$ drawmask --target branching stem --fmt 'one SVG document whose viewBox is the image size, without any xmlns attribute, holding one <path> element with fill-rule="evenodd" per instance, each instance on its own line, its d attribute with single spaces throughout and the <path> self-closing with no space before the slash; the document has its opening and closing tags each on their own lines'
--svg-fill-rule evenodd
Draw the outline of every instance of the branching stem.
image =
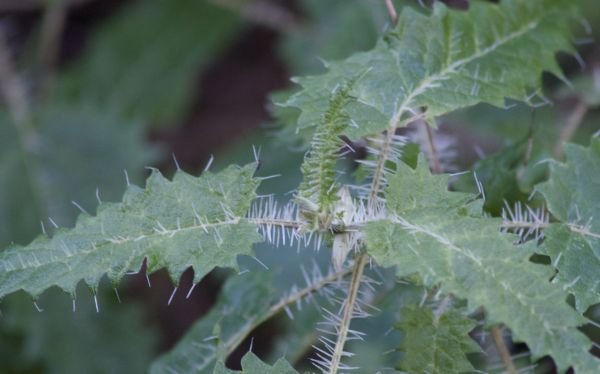
<svg viewBox="0 0 600 374">
<path fill-rule="evenodd" d="M 360 254 L 355 264 L 347 297 L 344 306 L 343 315 L 340 324 L 336 343 L 332 357 L 329 373 L 333 374 L 337 373 L 340 365 L 344 347 L 348 333 L 359 291 L 362 276 L 368 257 L 366 254 Z"/>
</svg>

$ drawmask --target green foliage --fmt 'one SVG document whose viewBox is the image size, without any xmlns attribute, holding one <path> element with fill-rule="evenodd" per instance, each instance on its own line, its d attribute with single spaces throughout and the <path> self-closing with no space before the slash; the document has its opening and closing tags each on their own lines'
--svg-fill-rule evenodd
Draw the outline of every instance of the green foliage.
<svg viewBox="0 0 600 374">
<path fill-rule="evenodd" d="M 61 374 L 66 373 L 112 373 L 143 372 L 152 356 L 156 341 L 156 333 L 143 324 L 139 306 L 132 303 L 116 304 L 113 291 L 100 295 L 102 313 L 97 313 L 94 307 L 94 301 L 87 296 L 85 288 L 80 286 L 75 313 L 73 312 L 71 303 L 64 294 L 57 290 L 53 290 L 44 295 L 39 303 L 45 309 L 39 314 L 31 305 L 31 300 L 22 294 L 9 297 L 9 303 L 3 303 L 2 320 L 0 327 L 0 358 L 3 373 L 15 373 L 38 372 Z"/>
<path fill-rule="evenodd" d="M 405 335 L 400 349 L 405 352 L 399 368 L 410 373 L 460 373 L 474 371 L 474 368 L 467 358 L 465 354 L 480 351 L 479 346 L 467 335 L 475 326 L 475 321 L 465 317 L 458 312 L 453 310 L 443 312 L 438 316 L 431 309 L 414 306 L 409 306 L 403 312 L 403 319 L 396 327 L 402 330 Z"/>
<path fill-rule="evenodd" d="M 348 94 L 351 89 L 353 82 L 340 86 L 334 93 L 328 109 L 316 130 L 311 144 L 311 148 L 301 167 L 303 182 L 298 188 L 297 198 L 303 202 L 315 204 L 319 215 L 316 221 L 327 220 L 333 211 L 333 206 L 337 199 L 338 188 L 336 188 L 336 174 L 335 167 L 342 142 L 340 137 L 348 125 L 348 117 L 344 111 L 345 107 L 351 99 Z"/>
<path fill-rule="evenodd" d="M 42 292 L 56 285 L 74 299 L 78 285 L 101 296 L 100 279 L 106 276 L 114 288 L 127 272 L 138 270 L 145 261 L 149 273 L 165 267 L 180 294 L 178 280 L 187 267 L 194 269 L 194 284 L 215 267 L 245 269 L 227 280 L 209 312 L 199 319 L 175 347 L 152 363 L 150 373 L 234 373 L 224 363 L 262 324 L 285 311 L 292 320 L 276 340 L 296 334 L 287 344 L 271 349 L 270 358 L 281 358 L 270 367 L 250 351 L 242 360 L 243 373 L 298 373 L 293 367 L 314 346 L 312 361 L 321 371 L 334 374 L 358 367 L 372 373 L 395 364 L 403 351 L 400 369 L 410 372 L 453 373 L 489 369 L 485 363 L 474 365 L 465 356 L 480 349 L 468 334 L 476 324 L 506 324 L 514 341 L 526 343 L 534 360 L 550 355 L 561 372 L 571 367 L 578 373 L 595 373 L 600 363 L 589 351 L 593 342 L 580 329 L 588 320 L 581 314 L 600 301 L 598 229 L 600 142 L 595 138 L 589 148 L 566 146 L 566 163 L 550 163 L 550 180 L 539 188 L 556 222 L 540 224 L 546 236 L 541 246 L 500 231 L 500 220 L 488 215 L 498 213 L 505 199 L 522 202 L 547 171 L 538 161 L 562 153 L 561 143 L 572 135 L 557 131 L 560 124 L 551 110 L 543 117 L 547 127 L 515 121 L 525 132 L 506 130 L 487 112 L 481 121 L 511 133 L 512 144 L 474 166 L 488 196 L 448 191 L 448 176 L 432 174 L 414 142 L 406 146 L 396 129 L 422 117 L 427 120 L 482 102 L 504 108 L 506 98 L 533 104 L 533 93 L 541 93 L 541 73 L 547 71 L 563 79 L 554 55 L 560 51 L 572 52 L 570 25 L 577 15 L 575 3 L 567 0 L 503 0 L 497 3 L 472 0 L 470 10 L 462 13 L 437 3 L 432 11 L 404 6 L 397 24 L 375 41 L 385 10 L 363 1 L 300 2 L 307 18 L 283 37 L 284 54 L 292 71 L 314 71 L 314 50 L 331 60 L 362 50 L 339 62 L 327 62 L 325 74 L 297 79 L 298 89 L 277 94 L 274 112 L 311 146 L 300 169 L 304 177 L 289 205 L 280 209 L 270 197 L 257 196 L 259 162 L 194 177 L 178 170 L 170 181 L 154 169 L 143 189 L 129 183 L 121 203 L 99 202 L 119 192 L 117 186 L 101 187 L 114 168 L 140 170 L 153 154 L 141 146 L 140 122 L 170 123 L 184 114 L 194 73 L 208 65 L 238 29 L 239 21 L 215 2 L 154 0 L 130 4 L 101 28 L 82 60 L 60 75 L 44 105 L 32 105 L 31 121 L 0 126 L 0 209 L 0 242 L 16 242 L 0 253 L 0 298 L 22 289 L 40 303 L 50 294 Z M 101 321 L 87 311 L 78 315 L 83 324 L 96 323 L 92 332 L 107 354 L 99 361 L 88 360 L 82 326 L 73 318 L 72 331 L 64 331 L 53 311 L 38 319 L 20 318 L 25 295 L 12 295 L 0 332 L 21 345 L 36 345 L 29 362 L 54 372 L 109 370 L 114 357 L 128 362 L 114 371 L 140 371 L 153 339 L 130 331 L 142 328 L 136 311 L 119 321 Z M 358 173 L 373 184 L 355 188 L 336 166 L 345 136 L 368 153 Z M 58 228 L 26 245 L 40 216 L 50 215 L 62 228 L 73 217 L 64 200 L 75 199 L 79 208 L 92 212 L 93 190 L 101 185 L 96 215 L 83 212 L 72 229 Z M 230 1 L 221 4 L 255 20 L 249 12 L 265 4 Z M 298 254 L 252 246 L 261 241 L 260 233 L 268 244 L 298 245 Z M 595 106 L 595 90 L 579 89 L 579 105 Z M 309 244 L 319 247 L 333 244 L 333 255 L 299 250 Z M 272 190 L 289 191 L 295 174 L 291 173 Z M 23 354 L 25 348 L 11 351 L 0 344 L 0 358 Z M 103 337 L 127 335 L 109 348 Z M 430 158 L 435 152 L 433 132 L 427 137 Z M 305 285 L 297 288 L 293 269 L 302 275 Z M 313 273 L 303 267 L 305 259 L 316 261 Z M 274 162 L 284 170 L 291 167 L 286 158 Z M 318 306 L 301 312 L 305 298 Z M 551 266 L 539 263 L 540 254 L 550 256 Z M 401 330 L 380 339 L 393 324 Z M 254 254 L 257 271 L 244 261 Z M 312 44 L 313 31 L 326 42 Z M 569 292 L 575 296 L 575 309 L 567 303 Z M 430 304 L 441 294 L 448 303 Z M 520 229 L 532 222 L 508 222 Z M 120 313 L 110 303 L 105 313 Z M 335 269 L 322 276 L 325 263 Z M 138 356 L 131 349 L 143 340 Z M 65 344 L 52 346 L 53 339 L 64 339 Z M 295 320 L 289 306 L 298 306 Z M 60 304 L 48 302 L 48 312 Z M 29 200 L 31 209 L 19 209 Z M 274 172 L 268 164 L 261 172 Z"/>
<path fill-rule="evenodd" d="M 150 373 L 178 372 L 184 373 L 193 371 L 197 373 L 213 373 L 213 369 L 218 362 L 224 361 L 231 352 L 244 340 L 249 333 L 269 315 L 269 309 L 276 301 L 274 288 L 271 284 L 271 274 L 263 271 L 258 271 L 230 277 L 224 286 L 216 303 L 209 312 L 196 323 L 174 349 L 154 362 L 151 368 Z M 215 368 L 215 372 L 222 372 Z"/>
<path fill-rule="evenodd" d="M 553 162 L 550 166 L 550 179 L 537 188 L 544 195 L 549 209 L 558 222 L 552 224 L 545 231 L 545 240 L 540 249 L 541 253 L 548 255 L 558 271 L 553 280 L 575 295 L 577 309 L 583 312 L 590 306 L 600 302 L 600 225 L 595 217 L 600 216 L 600 140 L 594 137 L 589 148 L 571 144 L 566 145 L 565 151 L 567 159 L 566 163 Z"/>
<path fill-rule="evenodd" d="M 100 205 L 96 216 L 84 214 L 80 216 L 74 229 L 58 231 L 52 238 L 40 237 L 26 247 L 12 246 L 0 253 L 2 268 L 0 275 L 0 296 L 22 289 L 35 297 L 54 284 L 73 295 L 78 281 L 83 280 L 94 290 L 105 273 L 112 282 L 117 283 L 126 272 L 139 269 L 143 260 L 147 259 L 148 273 L 166 266 L 171 277 L 176 282 L 184 270 L 192 266 L 195 272 L 194 279 L 197 283 L 207 272 L 218 266 L 235 268 L 237 255 L 251 253 L 251 244 L 258 241 L 255 226 L 242 220 L 254 197 L 258 181 L 252 178 L 255 166 L 251 164 L 244 167 L 233 166 L 219 173 L 206 172 L 198 179 L 179 170 L 170 182 L 155 170 L 148 179 L 144 190 L 133 185 L 129 186 L 120 204 L 108 203 Z"/>
<path fill-rule="evenodd" d="M 369 224 L 366 229 L 368 251 L 378 263 L 384 266 L 396 265 L 397 275 L 401 277 L 417 274 L 425 286 L 440 285 L 442 291 L 468 300 L 471 310 L 484 305 L 491 322 L 503 322 L 512 329 L 514 339 L 527 342 L 535 358 L 549 355 L 554 358 L 561 371 L 572 365 L 576 371 L 592 372 L 600 363 L 587 352 L 591 345 L 590 340 L 576 329 L 586 321 L 566 303 L 566 294 L 560 286 L 547 282 L 553 273 L 550 267 L 529 262 L 534 249 L 529 245 L 516 247 L 513 243 L 514 238 L 500 233 L 498 220 L 481 216 L 479 204 L 472 203 L 473 195 L 447 191 L 447 176 L 431 175 L 422 158 L 415 171 L 399 163 L 396 175 L 389 177 L 389 186 L 386 192 L 387 207 L 390 218 Z"/>
<path fill-rule="evenodd" d="M 248 352 L 242 359 L 242 371 L 234 371 L 228 369 L 220 362 L 212 374 L 233 374 L 237 373 L 254 374 L 295 374 L 299 373 L 284 359 L 280 358 L 272 367 L 264 363 L 255 355 L 251 352 Z"/>
<path fill-rule="evenodd" d="M 529 91 L 538 89 L 541 71 L 549 71 L 559 76 L 563 76 L 553 56 L 557 51 L 572 51 L 568 30 L 574 10 L 572 2 L 564 0 L 525 1 L 521 0 L 505 0 L 496 5 L 473 1 L 468 12 L 453 11 L 438 3 L 431 15 L 424 15 L 410 8 L 404 9 L 396 27 L 384 35 L 371 51 L 354 54 L 346 60 L 327 64 L 327 74 L 296 79 L 303 89 L 291 97 L 284 105 L 302 109 L 298 122 L 298 128 L 314 126 L 327 109 L 327 103 L 333 89 L 347 77 L 360 76 L 350 93 L 357 99 L 349 103 L 346 113 L 360 125 L 348 131 L 348 136 L 355 138 L 383 130 L 389 123 L 401 121 L 414 108 L 425 107 L 429 118 L 484 101 L 497 106 L 503 106 L 506 97 L 529 102 Z"/>
<path fill-rule="evenodd" d="M 128 4 L 107 22 L 102 25 L 93 38 L 83 59 L 61 76 L 57 89 L 58 95 L 70 101 L 80 101 L 120 111 L 129 116 L 141 117 L 155 124 L 170 124 L 181 117 L 191 102 L 191 92 L 194 88 L 193 82 L 199 71 L 208 67 L 235 36 L 241 23 L 235 15 L 207 0 L 149 0 Z"/>
<path fill-rule="evenodd" d="M 357 0 L 331 0 L 327 1 L 315 0 L 300 0 L 299 6 L 306 19 L 301 25 L 291 30 L 290 34 L 281 40 L 280 50 L 283 58 L 294 74 L 307 74 L 317 72 L 323 69 L 323 60 L 330 61 L 345 58 L 351 53 L 372 48 L 385 24 L 389 22 L 389 17 L 383 6 L 375 6 L 371 1 Z"/>
<path fill-rule="evenodd" d="M 89 107 L 76 108 L 62 105 L 41 109 L 31 127 L 27 127 L 23 124 L 17 124 L 5 114 L 0 114 L 0 243 L 6 245 L 8 240 L 22 244 L 31 239 L 32 233 L 39 232 L 40 220 L 49 216 L 60 225 L 72 225 L 72 217 L 77 210 L 70 201 L 76 202 L 87 209 L 91 209 L 96 203 L 95 192 L 98 188 L 103 199 L 115 199 L 123 192 L 123 170 L 129 170 L 131 179 L 138 181 L 143 167 L 154 158 L 154 153 L 143 147 L 139 126 L 134 123 L 124 126 L 111 112 L 101 112 Z M 46 220 L 46 226 L 52 227 Z"/>
</svg>

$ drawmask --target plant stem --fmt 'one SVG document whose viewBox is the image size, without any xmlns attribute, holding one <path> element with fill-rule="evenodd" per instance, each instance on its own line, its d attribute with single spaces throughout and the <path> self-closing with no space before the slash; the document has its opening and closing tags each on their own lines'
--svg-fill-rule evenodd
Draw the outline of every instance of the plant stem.
<svg viewBox="0 0 600 374">
<path fill-rule="evenodd" d="M 67 11 L 67 5 L 65 0 L 49 1 L 44 14 L 41 29 L 41 40 L 39 45 L 38 56 L 40 71 L 40 90 L 43 94 L 49 83 L 51 83 L 55 68 L 55 66 L 59 53 L 61 37 L 63 33 Z"/>
<path fill-rule="evenodd" d="M 564 148 L 563 150 L 564 143 L 569 141 L 581 123 L 583 119 L 589 108 L 587 104 L 579 100 L 577 104 L 567 119 L 566 124 L 561 133 L 557 144 L 554 151 L 555 156 L 561 158 L 564 154 Z"/>
<path fill-rule="evenodd" d="M 434 174 L 438 174 L 442 173 L 442 169 L 434 139 L 433 132 L 431 128 L 427 122 L 423 120 L 419 125 L 424 127 L 426 133 L 427 147 L 428 147 L 427 152 L 428 157 L 429 155 L 430 166 Z"/>
<path fill-rule="evenodd" d="M 360 254 L 355 264 L 347 297 L 345 302 L 342 319 L 339 328 L 338 335 L 331 362 L 329 373 L 332 374 L 336 374 L 340 365 L 344 347 L 353 315 L 355 304 L 357 300 L 361 279 L 368 257 L 366 254 Z"/>
<path fill-rule="evenodd" d="M 497 325 L 491 326 L 491 334 L 493 338 L 495 344 L 499 352 L 501 358 L 509 374 L 519 374 L 512 360 L 512 358 L 505 344 L 502 334 L 502 329 Z"/>
<path fill-rule="evenodd" d="M 398 20 L 398 17 L 397 12 L 393 3 L 393 0 L 385 0 L 386 6 L 391 19 L 393 25 L 396 25 Z"/>
</svg>

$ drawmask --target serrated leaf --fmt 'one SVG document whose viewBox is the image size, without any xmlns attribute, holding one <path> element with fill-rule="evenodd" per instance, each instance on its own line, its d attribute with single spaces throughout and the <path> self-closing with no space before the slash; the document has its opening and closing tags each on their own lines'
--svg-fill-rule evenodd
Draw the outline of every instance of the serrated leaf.
<svg viewBox="0 0 600 374">
<path fill-rule="evenodd" d="M 209 312 L 199 320 L 195 324 L 171 351 L 157 359 L 151 367 L 150 373 L 179 372 L 212 373 L 217 361 L 224 361 L 227 357 L 259 323 L 263 321 L 271 306 L 277 298 L 277 294 L 271 284 L 271 273 L 260 271 L 256 271 L 233 276 L 227 280 L 220 293 L 217 302 Z"/>
<path fill-rule="evenodd" d="M 535 359 L 550 354 L 561 371 L 573 366 L 578 373 L 594 373 L 600 363 L 588 351 L 591 345 L 589 339 L 576 328 L 586 321 L 566 303 L 567 295 L 562 288 L 548 282 L 553 272 L 551 267 L 529 262 L 533 250 L 532 245 L 514 246 L 514 237 L 499 232 L 499 220 L 485 217 L 468 203 L 474 195 L 447 192 L 448 176 L 431 174 L 422 158 L 415 171 L 399 163 L 397 174 L 389 177 L 389 185 L 385 195 L 390 218 L 366 226 L 367 249 L 378 263 L 387 266 L 395 265 L 398 277 L 418 274 L 426 286 L 441 284 L 441 290 L 468 300 L 470 308 L 485 306 L 490 323 L 506 323 L 512 331 L 514 340 L 527 342 Z"/>
<path fill-rule="evenodd" d="M 235 371 L 226 368 L 223 363 L 219 363 L 212 374 L 233 374 L 237 373 L 250 374 L 299 374 L 285 359 L 281 358 L 272 366 L 270 366 L 261 361 L 254 353 L 248 352 L 242 359 L 242 371 Z"/>
<path fill-rule="evenodd" d="M 327 64 L 328 72 L 322 75 L 295 79 L 304 88 L 282 105 L 301 108 L 298 127 L 303 128 L 316 125 L 325 111 L 328 100 L 335 87 L 349 77 L 359 77 L 350 94 L 357 99 L 348 104 L 347 111 L 351 118 L 370 118 L 366 125 L 356 120 L 358 127 L 348 129 L 348 136 L 355 138 L 383 130 L 388 124 L 404 117 L 416 108 L 426 107 L 427 116 L 432 117 L 483 102 L 503 107 L 505 98 L 528 101 L 528 93 L 539 88 L 541 72 L 546 71 L 562 76 L 554 57 L 557 51 L 571 51 L 569 27 L 574 11 L 572 1 L 564 0 L 504 0 L 497 4 L 473 1 L 468 12 L 450 10 L 438 2 L 431 15 L 425 15 L 410 8 L 403 8 L 397 27 L 384 35 L 372 50 L 355 54 L 343 61 Z"/>
<path fill-rule="evenodd" d="M 90 102 L 103 107 L 119 108 L 125 114 L 150 120 L 154 124 L 169 124 L 179 119 L 191 102 L 194 79 L 198 72 L 207 67 L 233 39 L 241 23 L 237 16 L 222 7 L 205 0 L 146 0 L 127 4 L 105 23 L 99 29 L 89 42 L 89 47 L 81 60 L 60 76 L 57 89 L 58 95 L 72 101 Z"/>
<path fill-rule="evenodd" d="M 549 256 L 558 272 L 553 280 L 575 295 L 577 310 L 584 311 L 590 306 L 600 302 L 600 224 L 597 218 L 600 214 L 600 140 L 594 137 L 589 148 L 571 144 L 565 145 L 566 163 L 554 162 L 550 164 L 550 179 L 537 188 L 544 195 L 549 210 L 559 222 L 550 225 L 545 231 L 545 240 L 539 251 Z"/>
<path fill-rule="evenodd" d="M 440 374 L 461 373 L 475 370 L 467 358 L 466 354 L 480 351 L 479 346 L 467 334 L 476 326 L 476 322 L 453 310 L 448 311 L 436 317 L 431 309 L 415 306 L 405 307 L 402 313 L 402 320 L 397 326 L 404 334 L 400 350 L 405 352 L 399 368 L 410 373 L 423 373 Z"/>
<path fill-rule="evenodd" d="M 238 255 L 251 253 L 251 245 L 260 240 L 255 227 L 242 218 L 246 213 L 255 194 L 259 182 L 252 177 L 256 166 L 251 164 L 244 167 L 232 166 L 218 173 L 206 172 L 197 178 L 178 170 L 171 182 L 155 170 L 148 179 L 145 190 L 133 185 L 129 186 L 121 203 L 108 203 L 100 205 L 96 216 L 81 214 L 74 229 L 59 229 L 52 238 L 40 237 L 27 246 L 14 246 L 0 252 L 0 297 L 21 289 L 35 297 L 48 288 L 55 285 L 70 293 L 74 293 L 76 284 L 81 280 L 95 289 L 104 273 L 112 282 L 118 282 L 126 272 L 139 269 L 145 258 L 149 273 L 165 266 L 175 283 L 185 269 L 193 266 L 196 282 L 216 266 L 236 268 Z"/>
</svg>

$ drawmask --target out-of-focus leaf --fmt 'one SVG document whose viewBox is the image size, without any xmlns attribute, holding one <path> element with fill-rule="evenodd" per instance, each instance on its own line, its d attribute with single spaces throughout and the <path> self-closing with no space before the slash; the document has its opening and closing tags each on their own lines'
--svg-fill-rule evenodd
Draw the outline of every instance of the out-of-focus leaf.
<svg viewBox="0 0 600 374">
<path fill-rule="evenodd" d="M 383 2 L 376 0 L 301 0 L 299 4 L 300 10 L 303 14 L 305 19 L 301 25 L 285 36 L 282 40 L 280 48 L 285 61 L 294 74 L 311 74 L 323 70 L 323 60 L 331 61 L 344 58 L 352 53 L 373 47 L 385 24 L 390 20 Z"/>
<path fill-rule="evenodd" d="M 2 247 L 11 242 L 24 244 L 40 231 L 40 220 L 49 230 L 53 225 L 47 220 L 48 216 L 60 226 L 72 224 L 79 211 L 70 201 L 75 202 L 90 212 L 97 205 L 96 189 L 99 197 L 105 201 L 117 199 L 126 186 L 124 170 L 128 171 L 131 182 L 140 181 L 143 169 L 154 157 L 154 153 L 143 145 L 143 137 L 139 124 L 129 121 L 127 126 L 113 113 L 86 106 L 80 108 L 64 105 L 42 108 L 37 114 L 31 129 L 15 124 L 6 114 L 0 114 L 0 243 Z"/>
<path fill-rule="evenodd" d="M 156 337 L 153 331 L 143 324 L 142 310 L 139 306 L 129 303 L 115 304 L 113 291 L 98 294 L 101 312 L 96 314 L 94 302 L 90 297 L 79 296 L 75 312 L 72 311 L 71 301 L 56 289 L 39 299 L 39 304 L 44 310 L 40 313 L 35 310 L 29 298 L 22 294 L 13 295 L 3 302 L 2 319 L 0 326 L 0 360 L 3 373 L 14 373 L 41 372 L 55 374 L 102 373 L 140 373 L 145 371 L 152 356 Z M 78 290 L 81 296 L 90 293 L 82 285 Z"/>
<path fill-rule="evenodd" d="M 273 303 L 277 300 L 279 294 L 271 284 L 271 273 L 264 271 L 254 271 L 247 273 L 233 276 L 227 280 L 220 293 L 217 302 L 207 314 L 197 321 L 194 325 L 170 352 L 158 358 L 152 365 L 150 372 L 154 374 L 159 374 L 167 372 L 179 372 L 212 373 L 214 368 L 218 361 L 224 361 L 227 357 L 259 323 L 263 321 Z"/>
<path fill-rule="evenodd" d="M 70 101 L 90 102 L 97 106 L 115 108 L 128 115 L 140 116 L 154 124 L 169 124 L 180 118 L 190 102 L 195 79 L 200 70 L 206 68 L 233 39 L 240 26 L 238 18 L 227 10 L 206 0 L 146 0 L 132 2 L 101 26 L 92 39 L 81 61 L 59 77 L 58 94 Z"/>
</svg>

